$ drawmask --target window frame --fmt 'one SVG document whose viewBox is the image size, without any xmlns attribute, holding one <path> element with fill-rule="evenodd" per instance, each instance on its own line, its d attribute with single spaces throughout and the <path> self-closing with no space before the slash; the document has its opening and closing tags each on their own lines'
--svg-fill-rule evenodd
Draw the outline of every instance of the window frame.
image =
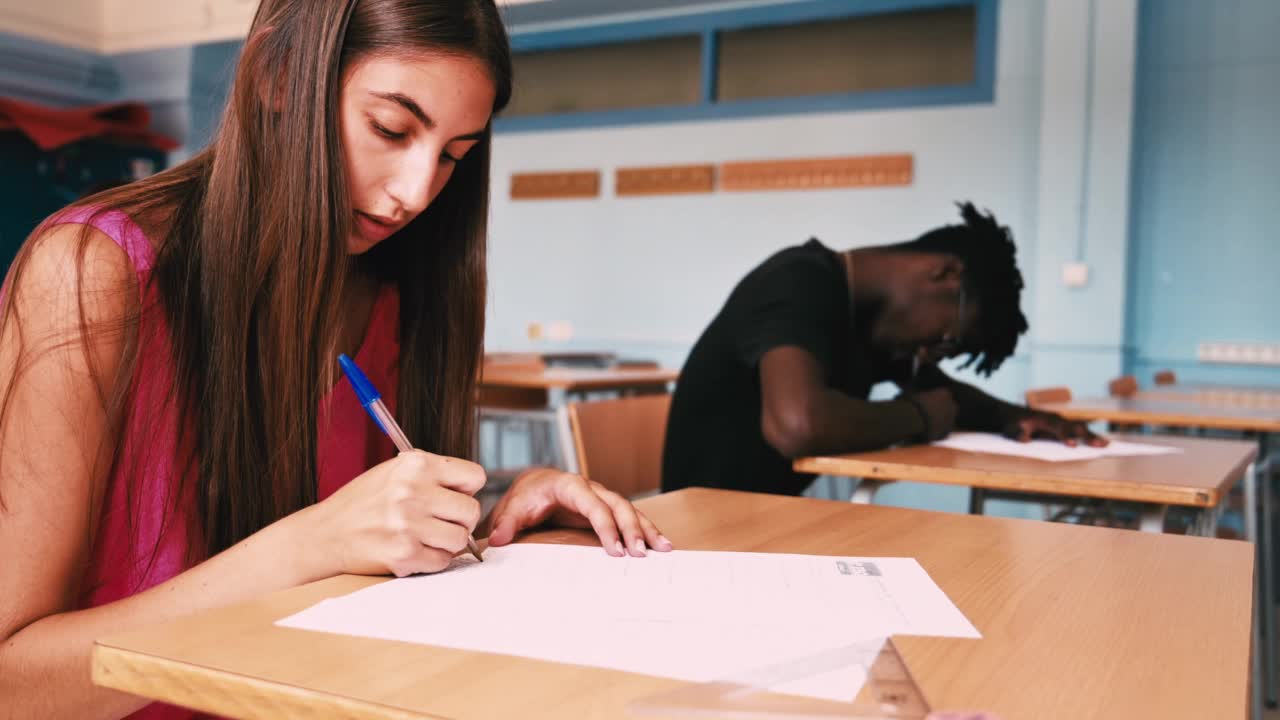
<svg viewBox="0 0 1280 720">
<path fill-rule="evenodd" d="M 771 116 L 772 115 L 994 103 L 999 0 L 792 0 L 773 4 L 672 15 L 660 18 L 547 29 L 515 30 L 511 36 L 513 53 L 553 50 L 692 34 L 701 35 L 700 100 L 694 104 L 497 118 L 494 123 L 495 132 L 522 132 Z M 975 11 L 974 81 L 969 84 L 868 91 L 780 98 L 721 101 L 716 99 L 719 32 L 957 6 L 972 6 Z"/>
</svg>

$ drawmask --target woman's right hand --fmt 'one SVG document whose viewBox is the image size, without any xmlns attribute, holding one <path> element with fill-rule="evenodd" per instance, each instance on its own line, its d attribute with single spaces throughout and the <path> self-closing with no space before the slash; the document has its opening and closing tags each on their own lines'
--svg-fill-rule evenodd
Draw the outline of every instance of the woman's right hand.
<svg viewBox="0 0 1280 720">
<path fill-rule="evenodd" d="M 320 540 L 311 544 L 317 554 L 315 567 L 324 568 L 323 576 L 346 573 L 368 575 L 392 573 L 400 577 L 416 573 L 436 572 L 446 568 L 456 553 L 462 551 L 480 519 L 480 503 L 472 496 L 483 487 L 486 477 L 484 470 L 475 463 L 416 450 L 405 452 L 364 472 L 325 500 L 299 513 L 307 516 L 309 536 Z"/>
</svg>

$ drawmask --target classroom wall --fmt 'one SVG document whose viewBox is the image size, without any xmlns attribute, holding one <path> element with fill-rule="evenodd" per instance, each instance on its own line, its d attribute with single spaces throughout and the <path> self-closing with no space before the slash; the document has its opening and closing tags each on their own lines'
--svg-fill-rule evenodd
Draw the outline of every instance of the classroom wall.
<svg viewBox="0 0 1280 720">
<path fill-rule="evenodd" d="M 1261 0 L 1000 0 L 995 101 L 988 104 L 831 113 L 535 132 L 500 132 L 495 141 L 488 346 L 493 349 L 598 348 L 678 365 L 741 275 L 777 249 L 816 236 L 838 248 L 898 241 L 955 218 L 951 202 L 967 198 L 993 210 L 1014 232 L 1027 285 L 1024 302 L 1033 330 L 1001 372 L 979 384 L 1012 401 L 1028 387 L 1064 383 L 1080 394 L 1098 394 L 1111 377 L 1127 369 L 1147 378 L 1156 368 L 1171 367 L 1192 380 L 1280 383 L 1276 370 L 1204 366 L 1195 361 L 1195 343 L 1208 340 L 1279 341 L 1280 322 L 1271 308 L 1280 246 L 1270 230 L 1277 222 L 1278 146 L 1270 142 L 1280 119 L 1280 93 L 1276 92 L 1280 3 Z M 626 199 L 612 198 L 612 170 L 620 166 L 883 152 L 914 153 L 917 175 L 912 187 Z M 200 45 L 165 55 L 114 56 L 123 84 L 97 93 L 148 92 L 194 151 L 204 144 L 218 118 L 240 42 Z M 603 197 L 586 201 L 512 202 L 507 196 L 511 172 L 599 167 L 606 178 Z M 964 491 L 894 486 L 881 496 L 890 502 L 962 510 Z M 571 323 L 572 340 L 532 343 L 526 335 L 529 323 Z M 1083 288 L 1066 288 L 1060 279 L 1064 263 L 1086 263 L 1091 279 Z M 16 88 L 23 78 L 0 65 L 0 82 Z"/>
<path fill-rule="evenodd" d="M 189 46 L 113 54 L 107 57 L 121 79 L 120 99 L 145 103 L 152 114 L 152 128 L 173 138 L 184 145 L 190 142 L 191 115 L 188 103 L 192 94 L 190 75 L 196 50 Z"/>
<path fill-rule="evenodd" d="M 1277 277 L 1280 267 L 1280 143 L 1275 142 L 1280 119 L 1280 6 L 1273 0 L 1144 0 L 1141 5 L 1134 143 L 1131 294 L 1128 315 L 1129 369 L 1147 381 L 1157 369 L 1172 368 L 1183 378 L 1211 382 L 1280 385 L 1280 368 L 1208 365 L 1196 361 L 1197 343 L 1209 341 L 1280 342 L 1280 314 L 1277 310 Z"/>
<path fill-rule="evenodd" d="M 55 107 L 66 107 L 125 101 L 143 102 L 150 109 L 152 129 L 183 141 L 188 123 L 186 107 L 189 47 L 106 56 L 0 31 L 0 96 Z M 42 219 L 79 197 L 86 187 L 131 176 L 133 159 L 148 160 L 157 170 L 166 166 L 164 152 L 127 147 L 90 138 L 53 151 L 43 151 L 18 131 L 0 132 L 0 222 L 0 273 L 4 273 L 23 242 Z"/>
<path fill-rule="evenodd" d="M 1012 228 L 1029 280 L 1036 256 L 1036 207 L 1043 5 L 1035 0 L 1004 0 L 1000 10 L 996 101 L 992 104 L 895 110 L 833 113 L 546 132 L 500 134 L 496 139 L 490 252 L 491 284 L 486 346 L 519 350 L 542 347 L 607 348 L 677 366 L 740 278 L 772 252 L 816 236 L 832 247 L 843 248 L 904 240 L 956 218 L 953 202 L 968 198 L 989 209 Z M 612 198 L 612 170 L 619 166 L 693 163 L 752 158 L 871 154 L 906 151 L 915 155 L 915 182 L 911 187 L 633 198 Z M 508 199 L 509 175 L 515 171 L 602 168 L 606 182 L 601 199 L 522 202 Z M 884 489 L 880 502 L 963 511 L 968 496 L 964 489 L 917 486 L 903 483 Z M 1032 365 L 1026 344 L 986 385 L 1011 400 L 1024 389 Z M 568 342 L 529 342 L 526 328 L 533 323 L 570 322 L 575 336 Z M 1035 293 L 1027 292 L 1028 311 L 1035 306 Z"/>
<path fill-rule="evenodd" d="M 212 137 L 220 121 L 231 87 L 235 67 L 243 43 L 239 41 L 200 44 L 194 48 L 190 74 L 191 93 L 188 107 L 191 119 L 187 147 L 187 153 L 204 147 Z"/>
<path fill-rule="evenodd" d="M 990 209 L 1013 230 L 1027 287 L 1023 306 L 1034 326 L 1014 357 L 994 376 L 977 384 L 1013 402 L 1031 385 L 1066 384 L 1081 393 L 1097 393 L 1123 368 L 1127 197 L 1136 1 L 1004 0 L 1000 3 L 995 101 L 991 104 L 804 115 L 498 135 L 495 151 L 488 347 L 509 349 L 549 347 L 610 348 L 677 366 L 742 275 L 774 251 L 814 236 L 837 248 L 896 242 L 955 219 L 953 201 L 968 199 Z M 916 180 L 910 187 L 648 198 L 612 198 L 611 171 L 618 166 L 714 162 L 733 159 L 874 153 L 909 152 L 916 156 Z M 511 172 L 581 167 L 605 170 L 605 191 L 599 199 L 527 202 L 508 199 Z M 887 487 L 878 501 L 963 512 L 967 491 L 902 483 Z M 570 322 L 575 336 L 568 342 L 529 341 L 526 328 L 533 323 Z M 1091 282 L 1081 289 L 1061 286 L 1062 264 L 1076 261 L 1090 264 Z M 996 512 L 1027 515 L 1035 510 L 1002 506 Z"/>
<path fill-rule="evenodd" d="M 608 348 L 677 366 L 740 276 L 774 250 L 816 236 L 839 248 L 909 239 L 927 228 L 954 220 L 953 201 L 968 198 L 992 210 L 1014 230 L 1028 287 L 1023 304 L 1033 328 L 1005 368 L 981 385 L 1013 401 L 1030 385 L 1067 384 L 1080 393 L 1097 393 L 1124 365 L 1126 279 L 1127 188 L 1134 45 L 1133 1 L 1003 0 L 999 4 L 996 98 L 991 104 L 799 115 L 541 132 L 502 132 L 495 141 L 488 346 L 497 349 Z M 611 171 L 618 166 L 900 151 L 916 155 L 916 181 L 911 187 L 655 198 L 612 198 Z M 189 149 L 201 147 L 217 119 L 239 42 L 196 46 L 190 64 Z M 583 167 L 604 169 L 604 197 L 583 201 L 512 202 L 507 196 L 511 172 Z M 1091 283 L 1083 289 L 1061 287 L 1062 263 L 1078 260 L 1090 264 Z M 529 341 L 529 323 L 571 325 L 569 342 Z"/>
<path fill-rule="evenodd" d="M 989 208 L 1014 229 L 1024 264 L 1034 262 L 1041 7 L 1037 0 L 1007 0 L 1001 3 L 996 100 L 995 104 L 782 116 L 721 121 L 648 124 L 612 128 L 499 134 L 495 142 L 488 347 L 517 349 L 558 345 L 611 348 L 678 366 L 737 281 L 752 267 L 777 250 L 815 236 L 837 249 L 906 240 L 933 226 L 957 219 L 953 202 L 967 198 Z M 736 159 L 886 153 L 913 152 L 917 175 L 911 187 L 632 198 L 612 198 L 612 170 L 620 166 L 714 162 Z M 601 199 L 524 202 L 507 197 L 511 172 L 581 167 L 602 168 L 606 180 Z M 530 343 L 525 334 L 530 323 L 569 322 L 575 335 L 570 343 Z M 1017 396 L 1025 382 L 1029 359 L 1021 353 L 993 382 L 1006 396 Z"/>
<path fill-rule="evenodd" d="M 1044 25 L 1037 205 L 1036 209 L 1038 254 L 1031 287 L 1036 299 L 1032 322 L 1032 368 L 1028 384 L 1033 387 L 1067 385 L 1078 395 L 1097 395 L 1122 371 L 1126 282 L 1128 189 L 1135 42 L 1136 0 L 1047 0 Z M 1083 264 L 1089 275 L 1083 287 L 1066 287 L 1062 271 L 1069 262 Z"/>
<path fill-rule="evenodd" d="M 955 220 L 953 201 L 967 198 L 993 210 L 1014 232 L 1027 285 L 1024 306 L 1033 327 L 1014 358 L 983 386 L 1014 401 L 1030 386 L 1065 383 L 1079 393 L 1097 393 L 1122 370 L 1124 361 L 1129 162 L 1136 1 L 1004 0 L 999 5 L 996 96 L 991 104 L 799 115 L 691 123 L 649 124 L 617 128 L 500 134 L 496 140 L 489 346 L 516 349 L 552 346 L 608 347 L 678 365 L 738 279 L 771 252 L 815 235 L 837 248 L 906 240 L 931 227 Z M 911 187 L 652 198 L 611 198 L 611 172 L 621 165 L 910 151 L 916 158 L 916 179 Z M 578 201 L 512 201 L 506 196 L 512 171 L 598 167 L 606 172 L 603 198 Z M 575 334 L 569 343 L 529 342 L 529 323 L 569 322 Z M 1088 264 L 1092 278 L 1084 288 L 1066 288 L 1061 283 L 1062 265 L 1076 261 Z"/>
</svg>

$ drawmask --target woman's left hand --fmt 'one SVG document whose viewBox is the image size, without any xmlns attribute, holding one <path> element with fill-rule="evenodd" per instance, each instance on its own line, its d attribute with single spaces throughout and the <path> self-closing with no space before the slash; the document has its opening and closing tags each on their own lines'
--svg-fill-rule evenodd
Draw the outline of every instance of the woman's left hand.
<svg viewBox="0 0 1280 720">
<path fill-rule="evenodd" d="M 490 519 L 489 545 L 495 547 L 509 544 L 519 532 L 548 522 L 559 526 L 594 529 L 604 548 L 610 555 L 620 557 L 629 553 L 636 557 L 644 556 L 647 548 L 664 552 L 672 549 L 671 542 L 662 536 L 654 524 L 622 496 L 580 476 L 551 469 L 536 469 L 527 472 L 518 477 L 493 510 Z"/>
</svg>

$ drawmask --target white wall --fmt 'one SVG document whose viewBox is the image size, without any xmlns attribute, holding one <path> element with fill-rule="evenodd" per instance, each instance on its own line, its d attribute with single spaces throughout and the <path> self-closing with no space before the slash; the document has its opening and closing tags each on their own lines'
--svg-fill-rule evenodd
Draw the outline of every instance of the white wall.
<svg viewBox="0 0 1280 720">
<path fill-rule="evenodd" d="M 1128 210 L 1127 192 L 1135 41 L 1135 0 L 1093 0 L 1093 23 L 1088 23 L 1087 0 L 1001 0 L 995 101 L 983 105 L 804 115 L 726 121 L 498 135 L 495 149 L 488 348 L 530 349 L 525 327 L 532 322 L 568 321 L 575 329 L 574 348 L 614 349 L 677 366 L 744 272 L 778 249 L 815 236 L 838 248 L 906 240 L 934 226 L 956 220 L 953 201 L 968 199 L 991 210 L 1013 230 L 1027 287 L 1022 304 L 1034 327 L 1015 355 L 993 378 L 979 383 L 995 394 L 1016 401 L 1031 384 L 1067 384 L 1079 393 L 1099 394 L 1122 366 Z M 915 184 L 901 188 L 614 199 L 609 181 L 614 167 L 907 151 L 916 157 Z M 507 197 L 512 172 L 600 167 L 606 175 L 604 196 L 594 200 L 514 202 Z M 967 493 L 962 489 L 899 483 L 881 492 L 877 501 L 964 512 Z M 1060 282 L 1062 264 L 1078 259 L 1089 264 L 1094 278 L 1087 287 L 1067 289 Z M 1025 515 L 1027 509 L 1004 506 L 993 510 Z"/>
<path fill-rule="evenodd" d="M 176 139 L 181 144 L 187 144 L 191 122 L 189 108 L 191 100 L 191 73 L 193 48 L 187 46 L 164 49 L 123 53 L 110 56 L 110 61 L 121 77 L 123 85 L 120 96 L 128 100 L 146 103 L 152 113 L 152 129 Z M 184 155 L 170 158 L 175 162 L 183 159 Z"/>
<path fill-rule="evenodd" d="M 1070 385 L 1078 393 L 1096 395 L 1104 391 L 1104 383 L 1122 374 L 1129 220 L 1128 216 L 1136 28 L 1136 0 L 1048 0 L 1046 6 L 1037 217 L 1038 261 L 1031 273 L 1037 304 L 1032 317 L 1032 368 L 1030 381 L 1033 386 Z M 1064 264 L 1081 261 L 1090 270 L 1087 286 L 1067 289 L 1060 280 Z"/>
<path fill-rule="evenodd" d="M 1001 4 L 995 104 L 792 116 L 547 132 L 501 133 L 496 139 L 491 237 L 491 296 L 487 347 L 507 349 L 531 347 L 525 333 L 529 322 L 572 322 L 575 346 L 615 349 L 652 356 L 677 366 L 735 284 L 751 268 L 777 249 L 817 237 L 836 249 L 911 239 L 926 229 L 958 219 L 953 203 L 966 198 L 990 209 L 1014 230 L 1024 268 L 1034 268 L 1042 16 L 1041 0 L 1005 0 Z M 714 162 L 739 159 L 869 154 L 904 151 L 915 154 L 916 176 L 912 187 L 781 193 L 721 193 L 688 197 L 612 198 L 611 171 L 618 166 Z M 516 171 L 600 167 L 606 176 L 603 197 L 579 201 L 510 201 L 509 176 Z M 997 383 L 1014 396 L 1024 384 L 1025 358 L 1010 362 Z"/>
</svg>

